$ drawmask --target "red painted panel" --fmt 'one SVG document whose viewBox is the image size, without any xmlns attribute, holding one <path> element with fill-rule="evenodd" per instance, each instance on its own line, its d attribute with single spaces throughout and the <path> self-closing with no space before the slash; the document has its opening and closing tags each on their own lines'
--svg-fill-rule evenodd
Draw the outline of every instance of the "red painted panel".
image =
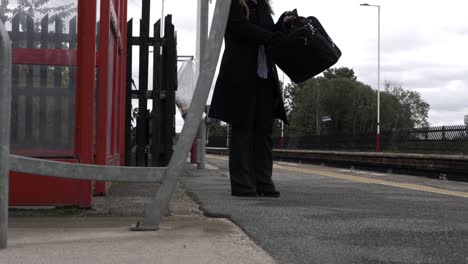
<svg viewBox="0 0 468 264">
<path fill-rule="evenodd" d="M 96 146 L 96 164 L 116 166 L 123 165 L 124 150 L 125 112 L 125 93 L 126 45 L 123 45 L 126 32 L 126 1 L 120 0 L 112 2 L 109 0 L 101 0 L 101 13 L 100 32 L 111 32 L 111 34 L 101 34 L 99 42 L 100 44 L 97 63 L 99 66 L 98 111 L 97 134 L 98 140 Z M 111 183 L 101 182 L 95 182 L 95 194 L 100 195 L 105 195 Z"/>
<path fill-rule="evenodd" d="M 76 50 L 47 49 L 18 48 L 12 48 L 12 63 L 15 64 L 40 65 L 57 66 L 67 66 L 76 65 L 77 61 L 77 54 Z"/>
<path fill-rule="evenodd" d="M 76 118 L 77 122 L 77 137 L 76 145 L 77 155 L 81 163 L 88 164 L 94 164 L 94 126 L 95 122 L 94 118 L 95 106 L 94 102 L 95 98 L 96 52 L 96 0 L 81 0 L 78 6 L 79 11 L 78 44 L 78 63 L 77 72 L 78 76 L 77 81 L 77 114 Z"/>
<path fill-rule="evenodd" d="M 100 29 L 100 37 L 99 58 L 98 62 L 99 66 L 98 94 L 97 125 L 96 159 L 94 163 L 102 165 L 120 165 L 113 162 L 114 149 L 112 144 L 116 131 L 113 125 L 114 124 L 116 107 L 119 103 L 115 101 L 116 86 L 120 84 L 115 77 L 115 67 L 119 62 L 118 58 L 115 56 L 116 40 L 115 30 L 112 32 L 111 23 L 111 15 L 113 7 L 110 0 L 101 0 Z M 105 195 L 110 185 L 104 182 L 96 182 L 95 187 L 95 193 L 98 195 Z"/>
<path fill-rule="evenodd" d="M 9 202 L 10 206 L 77 206 L 85 208 L 91 208 L 90 200 L 92 187 L 91 185 L 91 181 L 83 180 L 64 179 L 60 178 L 36 176 L 22 173 L 12 172 L 10 174 L 10 182 L 9 186 L 10 190 L 9 195 Z M 77 163 L 77 160 L 56 160 L 66 162 Z"/>
<path fill-rule="evenodd" d="M 121 133 L 120 138 L 120 149 L 119 147 L 120 155 L 120 165 L 123 166 L 125 165 L 125 125 L 126 119 L 125 121 L 126 105 L 126 76 L 127 54 L 127 23 L 125 18 L 127 17 L 127 1 L 121 0 L 121 13 L 118 14 L 121 19 L 121 29 L 123 38 L 124 48 L 121 64 L 121 97 L 120 120 L 121 123 L 120 128 Z"/>
<path fill-rule="evenodd" d="M 113 19 L 114 34 L 101 34 L 100 45 L 100 53 L 96 53 L 96 0 L 78 0 L 78 50 L 20 49 L 13 49 L 13 63 L 18 64 L 64 66 L 77 65 L 77 102 L 75 140 L 75 154 L 67 151 L 49 151 L 46 156 L 53 157 L 66 154 L 75 158 L 63 161 L 90 164 L 112 165 L 116 166 L 123 165 L 124 144 L 125 92 L 125 65 L 126 53 L 124 44 L 122 54 L 117 53 L 117 45 L 109 46 L 111 39 L 125 42 L 126 34 L 126 0 L 115 1 L 117 9 L 111 8 L 110 0 L 101 0 L 101 32 L 109 32 L 111 28 L 111 14 Z M 85 181 L 47 177 L 42 177 L 13 172 L 10 181 L 10 205 L 77 205 L 83 207 L 92 207 L 92 181 Z M 94 91 L 96 65 L 100 68 L 98 121 L 97 134 L 98 138 L 96 150 L 93 145 L 94 141 Z M 96 182 L 96 192 L 106 193 L 110 183 Z M 113 86 L 109 92 L 109 71 L 114 67 Z M 17 150 L 16 154 L 36 156 L 32 150 Z M 111 90 L 113 95 L 110 99 L 107 95 Z M 110 64 L 112 54 L 114 58 L 113 65 Z M 113 126 L 109 135 L 107 127 Z M 108 109 L 106 105 L 112 105 L 113 109 Z M 108 53 L 113 47 L 114 53 Z M 111 120 L 107 119 L 111 113 Z"/>
<path fill-rule="evenodd" d="M 92 164 L 94 152 L 93 147 L 93 138 L 94 112 L 92 100 L 94 100 L 95 66 L 96 15 L 96 0 L 78 0 L 78 50 L 40 49 L 13 49 L 12 59 L 15 64 L 49 65 L 54 66 L 77 66 L 77 78 L 75 146 L 76 153 L 64 150 L 57 151 L 53 150 L 45 151 L 41 149 L 40 153 L 52 157 L 66 155 L 75 157 L 68 159 L 62 159 L 58 161 L 76 163 L 78 162 Z M 92 181 L 86 180 L 79 180 L 37 176 L 23 173 L 11 172 L 10 177 L 10 205 L 15 206 L 76 206 L 87 208 L 92 207 Z M 39 156 L 34 150 L 21 149 L 15 150 L 14 154 L 33 156 Z"/>
<path fill-rule="evenodd" d="M 111 27 L 113 32 L 116 37 L 118 45 L 119 54 L 122 54 L 123 50 L 123 45 L 121 31 L 119 27 L 119 24 L 116 10 L 115 9 L 113 2 L 110 2 L 110 11 Z"/>
<path fill-rule="evenodd" d="M 96 54 L 96 59 L 95 57 L 96 63 L 96 67 L 99 67 L 99 60 L 100 62 L 99 55 L 99 51 L 97 51 Z"/>
<path fill-rule="evenodd" d="M 39 149 L 13 149 L 9 152 L 14 155 L 32 157 L 72 157 L 74 153 L 73 154 L 73 150 L 49 150 L 43 149 L 45 150 Z"/>
</svg>

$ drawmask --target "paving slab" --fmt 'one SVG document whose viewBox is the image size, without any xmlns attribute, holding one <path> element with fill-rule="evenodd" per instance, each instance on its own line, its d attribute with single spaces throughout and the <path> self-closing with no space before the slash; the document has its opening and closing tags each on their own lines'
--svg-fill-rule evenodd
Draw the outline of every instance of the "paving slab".
<svg viewBox="0 0 468 264">
<path fill-rule="evenodd" d="M 0 252 L 0 263 L 5 264 L 43 264 L 65 264 L 100 263 L 104 264 L 129 263 L 161 263 L 165 264 L 182 263 L 257 263 L 261 264 L 275 263 L 272 258 L 246 236 L 244 232 L 231 222 L 225 219 L 212 219 L 204 217 L 184 216 L 166 217 L 161 225 L 161 229 L 156 232 L 129 232 L 129 223 L 135 222 L 138 218 L 126 218 L 92 217 L 88 218 L 62 217 L 24 217 L 11 219 L 9 234 L 9 248 Z"/>
<path fill-rule="evenodd" d="M 163 219 L 159 232 L 132 232 L 128 230 L 131 225 L 141 220 L 159 185 L 146 183 L 113 183 L 107 196 L 94 198 L 93 210 L 84 210 L 75 208 L 27 207 L 17 207 L 10 209 L 9 248 L 0 251 L 0 264 L 71 264 L 94 263 L 105 264 L 136 263 L 140 264 L 153 263 L 230 263 L 253 263 L 266 264 L 275 263 L 275 260 L 253 241 L 237 226 L 225 218 L 211 218 L 204 216 L 199 207 L 180 185 L 173 196 L 167 214 Z"/>
</svg>

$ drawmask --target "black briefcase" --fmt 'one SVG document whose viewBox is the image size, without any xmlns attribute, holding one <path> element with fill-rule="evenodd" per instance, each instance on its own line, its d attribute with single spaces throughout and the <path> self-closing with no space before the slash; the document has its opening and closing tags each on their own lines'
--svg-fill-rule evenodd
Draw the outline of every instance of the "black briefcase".
<svg viewBox="0 0 468 264">
<path fill-rule="evenodd" d="M 317 18 L 312 16 L 307 18 L 298 16 L 296 10 L 290 12 L 286 12 L 281 16 L 277 25 L 282 32 L 286 35 L 286 39 L 274 46 L 270 50 L 270 54 L 273 60 L 280 69 L 287 74 L 290 79 L 296 83 L 300 83 L 309 79 L 319 74 L 337 63 L 342 54 L 340 50 L 329 36 Z M 295 18 L 287 22 L 283 22 L 284 16 L 291 16 Z"/>
</svg>

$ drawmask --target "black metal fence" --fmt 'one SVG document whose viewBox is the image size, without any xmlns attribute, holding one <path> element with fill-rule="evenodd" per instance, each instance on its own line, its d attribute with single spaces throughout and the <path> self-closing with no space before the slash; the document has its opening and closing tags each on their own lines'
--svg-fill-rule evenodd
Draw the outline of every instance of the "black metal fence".
<svg viewBox="0 0 468 264">
<path fill-rule="evenodd" d="M 174 151 L 175 135 L 175 92 L 177 88 L 177 38 L 175 28 L 172 19 L 172 15 L 166 15 L 164 22 L 164 37 L 160 38 L 161 20 L 154 24 L 154 37 L 150 37 L 149 27 L 150 23 L 149 11 L 150 1 L 146 0 L 143 4 L 143 18 L 140 23 L 140 37 L 133 36 L 133 19 L 127 23 L 127 37 L 128 41 L 127 58 L 127 70 L 126 135 L 125 165 L 162 167 L 167 166 Z M 136 46 L 140 47 L 139 57 L 139 82 L 137 90 L 133 90 L 132 67 L 134 54 L 131 49 Z M 153 88 L 148 90 L 149 62 L 149 47 L 153 47 Z M 132 99 L 138 99 L 138 110 L 136 110 L 136 127 L 132 133 L 132 111 L 133 113 Z M 147 110 L 149 101 L 152 100 L 152 111 Z"/>
<path fill-rule="evenodd" d="M 468 125 L 462 125 L 460 126 L 446 126 L 410 129 L 403 129 L 383 130 L 381 133 L 381 148 L 383 152 L 412 153 L 468 155 Z M 374 132 L 370 133 L 354 135 L 344 132 L 316 136 L 312 135 L 302 136 L 285 136 L 285 149 L 318 150 L 357 151 L 375 151 L 376 137 Z M 208 143 L 208 147 L 226 147 L 226 136 L 218 137 L 214 136 L 209 138 Z M 280 148 L 280 136 L 274 136 L 273 139 L 274 148 Z"/>
<path fill-rule="evenodd" d="M 17 150 L 34 155 L 50 155 L 58 150 L 59 153 L 68 152 L 72 153 L 75 123 L 75 109 L 76 71 L 75 66 L 65 66 L 49 65 L 50 56 L 46 53 L 35 59 L 41 65 L 21 64 L 14 64 L 12 68 L 12 91 L 11 142 L 13 151 Z M 21 15 L 16 15 L 12 20 L 12 30 L 9 34 L 14 52 L 21 53 L 21 56 L 36 56 L 35 53 L 28 55 L 30 49 L 53 50 L 71 50 L 76 49 L 77 41 L 77 21 L 76 17 L 70 20 L 68 27 L 70 33 L 64 33 L 64 21 L 58 17 L 50 19 L 48 15 L 41 20 L 40 24 L 36 25 L 32 17 L 26 16 L 25 22 L 20 30 Z M 49 32 L 49 26 L 53 22 L 55 26 L 53 32 Z"/>
</svg>

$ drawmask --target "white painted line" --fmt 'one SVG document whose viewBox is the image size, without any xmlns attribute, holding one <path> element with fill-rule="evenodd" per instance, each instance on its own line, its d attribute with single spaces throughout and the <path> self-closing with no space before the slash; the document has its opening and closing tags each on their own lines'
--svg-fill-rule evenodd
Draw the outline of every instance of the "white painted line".
<svg viewBox="0 0 468 264">
<path fill-rule="evenodd" d="M 313 169 L 299 168 L 288 167 L 277 165 L 275 165 L 274 168 L 293 172 L 297 172 L 309 174 L 313 174 L 322 176 L 362 183 L 367 184 L 375 184 L 393 187 L 412 190 L 433 193 L 442 194 L 446 195 L 459 197 L 468 198 L 468 192 L 458 191 L 454 191 L 433 187 L 415 184 L 407 183 L 402 183 L 394 182 L 386 180 L 376 179 L 359 176 L 355 176 L 347 174 L 337 173 L 330 171 L 326 171 Z"/>
<path fill-rule="evenodd" d="M 283 165 L 293 166 L 297 166 L 300 164 L 294 163 L 284 162 L 278 161 L 280 162 L 275 162 L 276 164 Z"/>
<path fill-rule="evenodd" d="M 205 166 L 206 169 L 211 170 L 220 170 L 220 168 L 216 166 L 212 165 L 208 163 L 206 163 Z"/>
</svg>

